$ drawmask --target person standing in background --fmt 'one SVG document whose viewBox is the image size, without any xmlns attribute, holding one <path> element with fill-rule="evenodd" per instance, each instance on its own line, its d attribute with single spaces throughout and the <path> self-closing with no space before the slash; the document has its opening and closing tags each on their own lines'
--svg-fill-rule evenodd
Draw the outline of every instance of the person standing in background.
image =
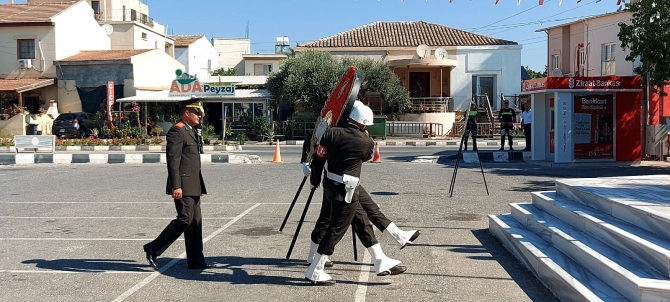
<svg viewBox="0 0 670 302">
<path fill-rule="evenodd" d="M 531 149 L 531 131 L 532 115 L 531 106 L 530 102 L 525 105 L 525 110 L 521 113 L 522 118 L 522 122 L 524 133 L 526 144 L 524 151 L 530 151 Z"/>
</svg>

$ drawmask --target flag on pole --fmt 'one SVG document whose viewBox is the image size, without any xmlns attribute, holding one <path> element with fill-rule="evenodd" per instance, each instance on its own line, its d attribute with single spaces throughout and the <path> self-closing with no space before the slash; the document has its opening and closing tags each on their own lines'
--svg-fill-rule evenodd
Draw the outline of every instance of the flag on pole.
<svg viewBox="0 0 670 302">
<path fill-rule="evenodd" d="M 543 5 L 544 1 L 545 0 L 539 0 L 539 4 L 540 6 Z"/>
<path fill-rule="evenodd" d="M 499 1 L 500 0 L 496 0 L 495 3 L 497 5 Z"/>
</svg>

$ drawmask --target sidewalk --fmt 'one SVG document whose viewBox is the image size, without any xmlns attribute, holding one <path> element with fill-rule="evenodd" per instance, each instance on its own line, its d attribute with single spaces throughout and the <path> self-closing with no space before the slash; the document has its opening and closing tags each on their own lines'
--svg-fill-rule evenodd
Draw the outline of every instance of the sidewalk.
<svg viewBox="0 0 670 302">
<path fill-rule="evenodd" d="M 166 164 L 166 153 L 147 153 L 125 154 L 121 153 L 111 154 L 80 154 L 58 153 L 17 153 L 13 154 L 0 154 L 0 165 L 19 165 L 42 164 Z M 256 155 L 238 154 L 201 154 L 201 163 L 205 164 L 214 163 L 243 164 L 257 164 L 261 163 L 260 157 Z"/>
</svg>

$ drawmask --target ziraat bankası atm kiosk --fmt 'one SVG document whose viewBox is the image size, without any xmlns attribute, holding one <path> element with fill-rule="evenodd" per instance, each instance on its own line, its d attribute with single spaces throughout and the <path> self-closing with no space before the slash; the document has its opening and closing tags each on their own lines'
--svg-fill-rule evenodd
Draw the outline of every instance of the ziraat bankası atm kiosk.
<svg viewBox="0 0 670 302">
<path fill-rule="evenodd" d="M 531 160 L 544 161 L 558 163 L 612 161 L 640 161 L 642 157 L 641 143 L 642 137 L 642 81 L 640 76 L 605 76 L 601 77 L 550 77 L 522 81 L 522 94 L 530 94 L 532 115 L 531 134 Z"/>
</svg>

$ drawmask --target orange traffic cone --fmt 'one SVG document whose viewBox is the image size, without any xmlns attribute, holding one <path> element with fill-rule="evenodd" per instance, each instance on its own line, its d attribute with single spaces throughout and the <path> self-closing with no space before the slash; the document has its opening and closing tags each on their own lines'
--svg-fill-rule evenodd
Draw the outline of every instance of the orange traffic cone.
<svg viewBox="0 0 670 302">
<path fill-rule="evenodd" d="M 375 142 L 375 145 L 373 158 L 371 162 L 374 163 L 381 163 L 381 159 L 379 149 L 378 142 Z"/>
<path fill-rule="evenodd" d="M 276 142 L 276 146 L 273 158 L 272 163 L 282 163 L 281 157 L 279 144 L 279 140 L 277 138 Z"/>
</svg>

